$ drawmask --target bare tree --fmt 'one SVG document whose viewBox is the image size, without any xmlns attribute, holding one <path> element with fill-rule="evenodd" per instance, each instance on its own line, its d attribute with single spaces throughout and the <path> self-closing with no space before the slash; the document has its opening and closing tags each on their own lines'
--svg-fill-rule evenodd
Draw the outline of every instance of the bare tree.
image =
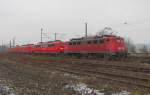
<svg viewBox="0 0 150 95">
<path fill-rule="evenodd" d="M 141 53 L 148 53 L 148 47 L 149 46 L 143 45 L 142 46 L 139 50 Z"/>
<path fill-rule="evenodd" d="M 136 47 L 132 40 L 130 38 L 126 38 L 125 41 L 125 42 L 128 52 L 135 53 L 136 51 Z"/>
</svg>

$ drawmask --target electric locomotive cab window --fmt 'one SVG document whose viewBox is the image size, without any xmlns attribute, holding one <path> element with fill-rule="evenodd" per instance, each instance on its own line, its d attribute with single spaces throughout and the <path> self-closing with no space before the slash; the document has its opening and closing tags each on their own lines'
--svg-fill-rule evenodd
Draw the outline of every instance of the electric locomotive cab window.
<svg viewBox="0 0 150 95">
<path fill-rule="evenodd" d="M 78 40 L 77 45 L 80 45 L 82 43 L 79 41 Z"/>
<path fill-rule="evenodd" d="M 122 39 L 120 38 L 116 38 L 116 41 L 119 43 L 123 42 L 122 41 Z"/>
<path fill-rule="evenodd" d="M 116 40 L 118 41 L 116 42 L 121 43 L 121 40 L 119 39 Z"/>
<path fill-rule="evenodd" d="M 73 45 L 76 45 L 76 42 L 73 42 Z"/>
<path fill-rule="evenodd" d="M 41 45 L 36 45 L 35 48 L 37 48 L 41 47 Z"/>
<path fill-rule="evenodd" d="M 92 42 L 90 40 L 86 43 L 91 44 Z"/>
<path fill-rule="evenodd" d="M 109 42 L 111 40 L 108 39 L 105 41 Z"/>
<path fill-rule="evenodd" d="M 44 49 L 45 48 L 49 46 L 47 44 L 43 44 Z"/>
<path fill-rule="evenodd" d="M 99 43 L 104 43 L 104 39 L 99 39 Z"/>
<path fill-rule="evenodd" d="M 72 42 L 69 42 L 69 45 L 72 45 Z"/>
<path fill-rule="evenodd" d="M 48 47 L 52 47 L 56 45 L 53 44 L 48 44 Z"/>
<path fill-rule="evenodd" d="M 93 43 L 96 44 L 98 43 L 98 40 L 94 40 Z"/>
</svg>

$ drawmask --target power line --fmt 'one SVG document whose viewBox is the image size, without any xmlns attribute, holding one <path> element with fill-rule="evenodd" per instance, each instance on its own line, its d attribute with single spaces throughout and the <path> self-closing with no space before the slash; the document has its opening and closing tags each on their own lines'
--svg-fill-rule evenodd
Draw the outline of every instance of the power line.
<svg viewBox="0 0 150 95">
<path fill-rule="evenodd" d="M 10 49 L 11 47 L 11 39 L 10 41 Z"/>
<path fill-rule="evenodd" d="M 57 39 L 57 34 L 59 33 L 54 33 L 55 37 L 55 42 Z"/>
</svg>

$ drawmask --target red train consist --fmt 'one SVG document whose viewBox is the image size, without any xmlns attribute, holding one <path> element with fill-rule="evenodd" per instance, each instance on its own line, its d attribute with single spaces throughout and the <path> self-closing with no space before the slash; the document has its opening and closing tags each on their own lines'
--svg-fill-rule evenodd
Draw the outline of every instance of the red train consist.
<svg viewBox="0 0 150 95">
<path fill-rule="evenodd" d="M 9 52 L 22 53 L 52 53 L 63 54 L 61 53 L 68 54 L 81 55 L 83 54 L 90 55 L 105 56 L 103 55 L 115 56 L 119 57 L 120 56 L 125 56 L 127 55 L 125 43 L 123 38 L 118 36 L 110 35 L 102 35 L 100 36 L 84 37 L 80 38 L 72 39 L 71 40 L 67 42 L 57 41 L 46 42 L 35 44 L 31 44 L 19 46 L 14 47 L 9 49 Z"/>
<path fill-rule="evenodd" d="M 30 44 L 19 46 L 13 47 L 15 48 L 11 48 L 7 51 L 14 53 L 63 53 L 64 51 L 64 42 L 58 41 L 53 41 L 49 42 L 45 42 L 34 44 Z"/>
</svg>

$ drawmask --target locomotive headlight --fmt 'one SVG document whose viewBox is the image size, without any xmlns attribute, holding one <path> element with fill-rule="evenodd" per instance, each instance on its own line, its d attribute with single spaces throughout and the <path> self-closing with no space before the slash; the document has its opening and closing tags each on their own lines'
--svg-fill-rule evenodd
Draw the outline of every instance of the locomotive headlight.
<svg viewBox="0 0 150 95">
<path fill-rule="evenodd" d="M 118 47 L 118 50 L 124 50 L 124 47 Z"/>
<path fill-rule="evenodd" d="M 60 49 L 62 50 L 65 49 L 61 47 Z"/>
<path fill-rule="evenodd" d="M 121 47 L 118 47 L 118 50 L 121 50 Z"/>
</svg>

